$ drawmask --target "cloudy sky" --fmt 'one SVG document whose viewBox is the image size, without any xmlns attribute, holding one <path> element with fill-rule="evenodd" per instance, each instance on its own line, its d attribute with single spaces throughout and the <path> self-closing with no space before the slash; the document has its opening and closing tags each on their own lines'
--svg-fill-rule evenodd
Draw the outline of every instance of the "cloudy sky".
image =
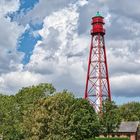
<svg viewBox="0 0 140 140">
<path fill-rule="evenodd" d="M 84 93 L 87 67 L 87 63 L 89 51 L 90 37 L 91 19 L 96 13 L 96 11 L 100 11 L 105 18 L 106 26 L 105 24 L 106 31 L 106 35 L 105 37 L 106 41 L 107 55 L 111 87 L 111 91 L 113 98 L 118 104 L 129 101 L 140 101 L 140 17 L 140 1 L 138 0 L 133 1 L 129 0 L 77 0 L 27 0 L 4 0 L 0 0 L 0 76 L 0 92 L 4 94 L 14 94 L 22 87 L 29 86 L 35 84 L 46 82 L 52 83 L 58 90 L 67 89 L 75 93 L 79 97 L 83 97 Z"/>
</svg>

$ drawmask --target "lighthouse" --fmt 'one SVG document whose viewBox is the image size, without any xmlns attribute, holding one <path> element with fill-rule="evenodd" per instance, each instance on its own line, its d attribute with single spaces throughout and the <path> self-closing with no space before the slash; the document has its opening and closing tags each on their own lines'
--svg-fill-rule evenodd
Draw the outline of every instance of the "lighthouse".
<svg viewBox="0 0 140 140">
<path fill-rule="evenodd" d="M 95 108 L 96 112 L 101 112 L 102 108 L 102 105 L 103 101 L 107 99 L 111 101 L 111 97 L 110 86 L 107 61 L 106 53 L 105 40 L 104 38 L 105 34 L 104 23 L 105 25 L 104 18 L 98 11 L 95 16 L 92 19 L 91 26 L 92 24 L 91 35 L 91 42 L 89 51 L 88 68 L 87 72 L 86 85 L 84 98 L 88 100 L 93 106 Z"/>
</svg>

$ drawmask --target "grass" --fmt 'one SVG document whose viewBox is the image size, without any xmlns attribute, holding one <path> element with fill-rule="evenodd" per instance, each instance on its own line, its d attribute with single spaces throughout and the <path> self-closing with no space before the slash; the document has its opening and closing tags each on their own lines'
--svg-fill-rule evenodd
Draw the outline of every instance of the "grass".
<svg viewBox="0 0 140 140">
<path fill-rule="evenodd" d="M 89 139 L 87 140 L 131 140 L 128 138 L 123 138 L 117 137 L 115 138 L 97 138 L 93 139 L 95 138 Z"/>
<path fill-rule="evenodd" d="M 97 138 L 94 140 L 131 140 L 128 138 L 123 138 L 118 137 L 114 138 Z"/>
</svg>

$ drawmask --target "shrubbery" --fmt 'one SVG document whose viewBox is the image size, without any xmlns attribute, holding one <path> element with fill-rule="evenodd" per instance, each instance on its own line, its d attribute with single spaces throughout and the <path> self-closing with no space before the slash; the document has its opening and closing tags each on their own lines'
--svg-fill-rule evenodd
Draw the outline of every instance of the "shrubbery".
<svg viewBox="0 0 140 140">
<path fill-rule="evenodd" d="M 130 140 L 130 138 L 96 138 L 96 140 Z"/>
<path fill-rule="evenodd" d="M 79 99 L 75 98 L 72 94 L 66 91 L 62 91 L 61 93 L 57 93 L 54 87 L 50 84 L 41 84 L 34 86 L 23 88 L 16 94 L 12 96 L 0 95 L 0 135 L 2 135 L 5 140 L 27 140 L 62 140 L 82 140 L 98 136 L 100 132 L 107 134 L 114 131 L 118 126 L 121 120 L 138 120 L 140 117 L 140 103 L 130 103 L 123 105 L 119 107 L 113 102 L 107 101 L 103 102 L 103 108 L 102 115 L 95 112 L 93 108 L 89 103 L 89 102 L 83 99 Z M 121 139 L 111 138 L 111 140 L 129 140 L 127 139 Z M 96 140 L 107 140 L 102 138 L 96 138 Z M 133 112 L 133 115 L 130 113 Z"/>
</svg>

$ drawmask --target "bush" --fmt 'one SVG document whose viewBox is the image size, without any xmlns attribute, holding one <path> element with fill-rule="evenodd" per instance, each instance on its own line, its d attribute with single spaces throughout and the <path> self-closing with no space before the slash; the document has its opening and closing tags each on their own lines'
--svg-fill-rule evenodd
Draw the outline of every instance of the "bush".
<svg viewBox="0 0 140 140">
<path fill-rule="evenodd" d="M 129 138 L 96 138 L 96 140 L 129 140 Z"/>
<path fill-rule="evenodd" d="M 115 137 L 117 138 L 97 138 L 87 139 L 90 140 L 131 140 L 128 138 L 119 138 Z"/>
</svg>

